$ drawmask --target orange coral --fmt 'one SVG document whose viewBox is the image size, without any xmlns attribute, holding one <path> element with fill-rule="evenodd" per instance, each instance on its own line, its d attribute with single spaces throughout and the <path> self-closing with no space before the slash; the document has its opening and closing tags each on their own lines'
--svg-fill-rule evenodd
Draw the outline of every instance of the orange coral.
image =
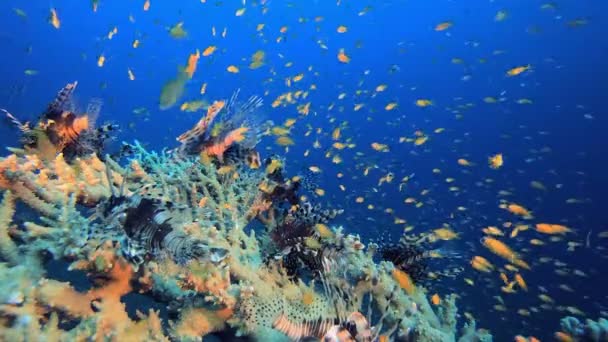
<svg viewBox="0 0 608 342">
<path fill-rule="evenodd" d="M 230 285 L 230 273 L 211 269 L 208 264 L 203 264 L 195 261 L 190 264 L 189 270 L 183 277 L 183 288 L 190 289 L 202 293 L 209 293 L 209 299 L 214 300 L 230 308 L 232 308 L 235 304 L 235 298 L 228 294 L 227 290 Z"/>
<path fill-rule="evenodd" d="M 6 189 L 10 188 L 10 182 L 7 175 L 6 176 L 7 171 L 16 172 L 18 168 L 17 159 L 16 155 L 13 154 L 9 156 L 0 160 L 0 188 Z"/>
<path fill-rule="evenodd" d="M 40 301 L 54 308 L 58 308 L 73 317 L 87 317 L 93 314 L 93 312 L 90 306 L 90 300 L 86 294 L 79 293 L 75 290 L 67 283 L 51 280 L 45 280 L 39 283 L 38 293 L 38 297 Z"/>
<path fill-rule="evenodd" d="M 108 283 L 103 287 L 90 290 L 87 294 L 91 299 L 108 298 L 113 298 L 118 299 L 122 296 L 130 292 L 132 289 L 130 282 L 133 275 L 133 270 L 131 265 L 120 259 L 116 259 L 107 275 L 110 279 Z"/>
</svg>

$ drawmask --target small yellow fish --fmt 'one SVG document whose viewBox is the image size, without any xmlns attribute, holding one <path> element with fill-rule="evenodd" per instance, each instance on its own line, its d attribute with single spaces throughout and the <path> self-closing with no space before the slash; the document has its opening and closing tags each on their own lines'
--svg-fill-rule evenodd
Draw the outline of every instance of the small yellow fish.
<svg viewBox="0 0 608 342">
<path fill-rule="evenodd" d="M 233 65 L 231 65 L 227 67 L 227 71 L 231 73 L 237 73 L 239 72 L 239 68 Z"/>
<path fill-rule="evenodd" d="M 417 99 L 416 102 L 416 106 L 421 107 L 425 107 L 433 105 L 433 102 L 431 100 L 425 99 Z"/>
<path fill-rule="evenodd" d="M 97 63 L 98 67 L 103 67 L 105 63 L 105 57 L 102 53 L 98 58 Z"/>
<path fill-rule="evenodd" d="M 503 155 L 500 153 L 497 154 L 492 156 L 491 155 L 488 159 L 488 163 L 491 169 L 497 169 L 503 166 L 504 161 L 503 159 Z"/>
<path fill-rule="evenodd" d="M 290 137 L 284 136 L 280 136 L 275 141 L 277 145 L 282 146 L 289 146 L 294 145 L 294 141 Z"/>
<path fill-rule="evenodd" d="M 515 67 L 507 71 L 507 73 L 506 73 L 508 77 L 511 77 L 519 75 L 531 69 L 531 65 L 527 65 L 525 66 L 521 66 Z"/>
<path fill-rule="evenodd" d="M 433 230 L 433 234 L 437 239 L 446 241 L 458 238 L 459 234 L 455 232 L 448 228 L 441 228 Z"/>
<path fill-rule="evenodd" d="M 388 111 L 390 111 L 397 107 L 397 103 L 395 102 L 391 102 L 393 103 L 390 103 L 385 106 L 385 110 Z"/>
<path fill-rule="evenodd" d="M 209 46 L 203 50 L 202 55 L 202 56 L 206 57 L 211 55 L 216 51 L 217 47 L 213 45 L 211 45 Z"/>
<path fill-rule="evenodd" d="M 49 21 L 50 24 L 57 29 L 59 29 L 61 25 L 61 24 L 56 11 L 54 8 L 51 8 L 50 12 Z"/>
</svg>

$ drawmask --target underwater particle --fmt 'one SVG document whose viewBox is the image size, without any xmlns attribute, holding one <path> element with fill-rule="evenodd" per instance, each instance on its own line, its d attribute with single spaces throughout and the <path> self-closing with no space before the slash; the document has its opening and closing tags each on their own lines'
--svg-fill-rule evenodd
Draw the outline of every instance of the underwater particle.
<svg viewBox="0 0 608 342">
<path fill-rule="evenodd" d="M 150 7 L 150 0 L 146 0 L 144 3 L 143 8 L 144 11 L 148 11 Z"/>
<path fill-rule="evenodd" d="M 228 66 L 226 70 L 231 73 L 237 73 L 239 72 L 239 68 L 233 65 L 229 65 L 231 66 Z"/>
<path fill-rule="evenodd" d="M 61 23 L 58 17 L 57 11 L 53 8 L 50 9 L 49 22 L 50 24 L 57 29 L 59 29 L 61 25 Z"/>
<path fill-rule="evenodd" d="M 338 26 L 337 31 L 339 33 L 345 33 L 349 30 L 348 29 L 346 26 L 342 25 L 339 25 L 341 26 Z"/>
<path fill-rule="evenodd" d="M 169 34 L 172 38 L 177 39 L 182 39 L 187 37 L 187 32 L 183 27 L 184 22 L 179 22 L 169 29 Z"/>
<path fill-rule="evenodd" d="M 235 16 L 239 17 L 243 15 L 244 15 L 245 11 L 246 13 L 246 8 L 242 8 L 238 9 L 235 13 Z"/>
<path fill-rule="evenodd" d="M 26 69 L 25 71 L 24 69 L 24 74 L 30 76 L 37 75 L 39 72 L 37 70 L 31 69 Z"/>
<path fill-rule="evenodd" d="M 131 81 L 135 80 L 135 76 L 133 72 L 129 67 L 128 70 L 128 76 Z"/>
<path fill-rule="evenodd" d="M 134 48 L 138 48 L 140 43 L 141 42 L 137 39 L 135 39 L 132 44 L 133 49 Z"/>
</svg>

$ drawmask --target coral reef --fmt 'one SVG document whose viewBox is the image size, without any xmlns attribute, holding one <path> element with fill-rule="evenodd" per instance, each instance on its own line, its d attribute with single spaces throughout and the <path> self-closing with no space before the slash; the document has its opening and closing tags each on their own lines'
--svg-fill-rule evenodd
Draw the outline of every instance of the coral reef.
<svg viewBox="0 0 608 342">
<path fill-rule="evenodd" d="M 296 340 L 309 337 L 339 340 L 373 341 L 381 338 L 409 341 L 456 341 L 456 296 L 448 296 L 433 308 L 425 291 L 407 276 L 403 262 L 374 262 L 375 245 L 365 246 L 358 236 L 345 233 L 342 227 L 327 226 L 342 210 L 328 209 L 303 201 L 298 194 L 300 179 L 284 177 L 280 159 L 270 158 L 264 167 L 245 158 L 255 152 L 255 137 L 244 137 L 258 130 L 241 117 L 260 107 L 256 97 L 238 106 L 235 96 L 224 105 L 213 104 L 204 118 L 181 138 L 182 146 L 174 151 L 149 152 L 136 142 L 128 146 L 131 156 L 122 158 L 80 153 L 67 160 L 60 151 L 51 158 L 41 158 L 39 148 L 16 149 L 0 161 L 0 188 L 3 192 L 0 222 L 0 340 L 182 340 L 201 340 L 204 335 L 230 330 L 262 340 Z M 86 285 L 75 285 L 55 278 L 46 265 L 51 258 L 69 263 L 68 271 L 86 276 Z M 163 304 L 166 310 L 143 313 L 131 309 L 125 297 L 136 294 Z M 490 341 L 492 336 L 470 324 L 459 341 Z M 223 122 L 215 132 L 208 132 L 216 116 Z M 412 259 L 405 262 L 409 268 L 417 261 Z"/>
<path fill-rule="evenodd" d="M 580 321 L 576 318 L 571 316 L 563 317 L 560 323 L 562 331 L 556 333 L 556 335 L 566 336 L 573 340 L 591 341 L 596 342 L 608 340 L 608 320 L 601 318 L 597 322 L 587 318 L 584 323 Z"/>
</svg>

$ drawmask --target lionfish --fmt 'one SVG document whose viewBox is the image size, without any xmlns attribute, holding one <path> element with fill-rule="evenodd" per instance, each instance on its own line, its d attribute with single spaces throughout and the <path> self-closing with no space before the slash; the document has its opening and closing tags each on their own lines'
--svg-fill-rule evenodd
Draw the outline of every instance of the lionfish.
<svg viewBox="0 0 608 342">
<path fill-rule="evenodd" d="M 101 157 L 104 143 L 109 137 L 110 132 L 116 129 L 116 125 L 106 124 L 94 130 L 94 123 L 101 110 L 102 104 L 101 99 L 94 99 L 89 103 L 86 113 L 78 115 L 73 111 L 72 96 L 79 82 L 75 81 L 62 88 L 40 116 L 36 125 L 32 127 L 29 122 L 21 123 L 14 115 L 3 109 L 2 110 L 10 121 L 23 133 L 22 142 L 26 149 L 36 149 L 40 152 L 51 153 L 63 153 L 67 161 L 71 160 L 77 157 L 93 153 L 97 153 Z"/>
<path fill-rule="evenodd" d="M 280 260 L 289 276 L 296 276 L 301 272 L 302 267 L 314 273 L 322 269 L 322 262 L 324 258 L 324 254 L 330 250 L 310 248 L 308 244 L 315 233 L 314 226 L 317 224 L 323 224 L 334 218 L 344 211 L 335 209 L 322 209 L 318 204 L 314 206 L 308 202 L 304 202 L 299 204 L 296 210 L 289 210 L 283 218 L 281 223 L 270 232 L 271 238 L 280 252 L 273 258 Z"/>
<path fill-rule="evenodd" d="M 438 276 L 453 277 L 464 271 L 462 267 L 458 266 L 447 267 L 443 264 L 443 269 L 431 271 L 429 263 L 431 259 L 436 259 L 443 258 L 447 256 L 451 259 L 457 259 L 461 257 L 459 254 L 449 253 L 436 249 L 431 249 L 426 242 L 428 241 L 428 235 L 422 234 L 414 234 L 410 235 L 405 235 L 401 237 L 398 243 L 385 244 L 379 248 L 380 257 L 384 260 L 392 262 L 396 268 L 408 274 L 415 283 L 420 283 Z"/>
<path fill-rule="evenodd" d="M 194 259 L 207 259 L 214 263 L 220 263 L 227 257 L 228 251 L 222 248 L 209 246 L 205 241 L 192 237 L 171 222 L 174 216 L 179 216 L 179 209 L 172 202 L 165 202 L 152 198 L 144 198 L 139 195 L 126 196 L 122 194 L 117 194 L 112 188 L 112 196 L 99 206 L 96 216 L 101 219 L 103 227 L 110 227 L 121 243 L 122 255 L 136 267 L 153 258 L 168 257 L 177 263 L 184 264 Z"/>
<path fill-rule="evenodd" d="M 177 137 L 177 141 L 181 144 L 174 152 L 179 157 L 198 155 L 209 158 L 216 157 L 220 162 L 229 161 L 241 161 L 247 158 L 256 159 L 259 167 L 259 154 L 253 150 L 258 141 L 260 127 L 253 121 L 260 119 L 255 116 L 255 111 L 262 106 L 262 99 L 256 96 L 251 96 L 246 102 L 242 103 L 237 100 L 241 89 L 237 89 L 228 101 L 223 100 L 215 101 L 208 107 L 205 115 L 196 123 L 194 127 Z"/>
<path fill-rule="evenodd" d="M 332 261 L 324 259 L 324 269 L 318 272 L 324 295 L 333 307 L 334 317 L 320 318 L 316 320 L 293 322 L 284 314 L 280 314 L 273 322 L 273 328 L 280 331 L 293 340 L 297 341 L 312 338 L 327 342 L 343 342 L 347 341 L 358 342 L 372 342 L 379 341 L 381 337 L 386 340 L 397 331 L 401 322 L 400 318 L 381 335 L 385 319 L 390 311 L 389 307 L 393 299 L 394 291 L 389 291 L 390 295 L 386 300 L 386 304 L 383 308 L 381 317 L 376 320 L 376 324 L 372 326 L 373 313 L 372 306 L 374 299 L 371 291 L 367 297 L 367 314 L 365 315 L 359 311 L 359 308 L 350 291 L 346 290 L 335 284 L 330 283 L 328 277 L 330 273 L 324 270 L 331 268 L 326 264 Z"/>
</svg>

